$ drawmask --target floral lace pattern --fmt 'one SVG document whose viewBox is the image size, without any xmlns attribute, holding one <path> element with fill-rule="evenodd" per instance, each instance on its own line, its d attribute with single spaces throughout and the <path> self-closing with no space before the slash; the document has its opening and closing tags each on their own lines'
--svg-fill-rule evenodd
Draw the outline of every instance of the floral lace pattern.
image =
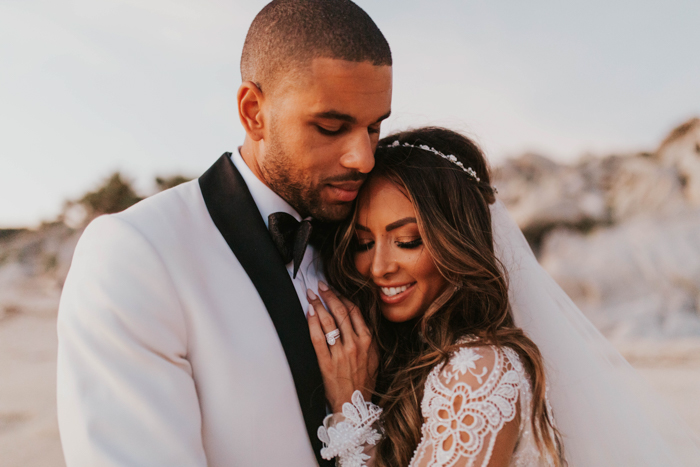
<svg viewBox="0 0 700 467">
<path fill-rule="evenodd" d="M 509 348 L 485 347 L 463 347 L 456 352 L 447 364 L 433 369 L 427 379 L 421 408 L 425 421 L 422 429 L 423 439 L 416 450 L 411 465 L 421 465 L 453 467 L 461 460 L 468 460 L 459 465 L 472 466 L 479 456 L 483 459 L 481 465 L 486 466 L 490 459 L 497 434 L 507 422 L 516 417 L 521 377 L 515 366 L 520 364 L 516 354 Z M 478 364 L 488 354 L 493 365 Z"/>
<path fill-rule="evenodd" d="M 363 467 L 370 458 L 364 451 L 366 445 L 375 445 L 382 437 L 373 426 L 380 418 L 382 409 L 370 402 L 365 402 L 360 391 L 355 391 L 352 396 L 351 403 L 343 403 L 342 415 L 336 414 L 328 415 L 324 420 L 324 425 L 318 428 L 318 437 L 325 444 L 321 451 L 321 456 L 328 460 L 337 457 L 337 465 L 344 467 Z"/>
<path fill-rule="evenodd" d="M 446 364 L 434 367 L 427 378 L 421 409 L 425 421 L 422 427 L 422 436 L 409 467 L 486 467 L 491 458 L 498 433 L 504 425 L 520 414 L 519 434 L 517 444 L 509 465 L 514 467 L 551 466 L 551 459 L 544 458 L 536 446 L 531 427 L 531 405 L 532 397 L 529 378 L 516 352 L 508 347 L 481 345 L 459 348 Z M 329 423 L 339 415 L 328 416 L 319 430 L 319 437 L 326 444 L 322 454 L 326 460 L 336 456 L 339 466 L 364 467 L 371 458 L 368 454 L 368 446 L 376 444 L 381 435 L 370 426 L 378 421 L 382 409 L 363 400 L 360 392 L 355 391 L 352 404 L 346 403 L 343 408 L 344 420 L 329 428 Z M 474 337 L 465 337 L 459 343 L 474 342 Z"/>
</svg>

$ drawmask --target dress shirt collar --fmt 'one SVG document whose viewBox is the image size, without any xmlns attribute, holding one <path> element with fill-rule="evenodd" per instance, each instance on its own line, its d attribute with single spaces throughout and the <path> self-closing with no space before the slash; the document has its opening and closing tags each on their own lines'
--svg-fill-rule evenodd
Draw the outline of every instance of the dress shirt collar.
<svg viewBox="0 0 700 467">
<path fill-rule="evenodd" d="M 278 212 L 285 212 L 291 215 L 299 221 L 303 220 L 296 210 L 256 176 L 244 161 L 240 153 L 240 146 L 237 151 L 233 152 L 231 156 L 231 160 L 243 178 L 258 208 L 267 228 L 268 225 L 268 216 L 273 213 Z"/>
</svg>

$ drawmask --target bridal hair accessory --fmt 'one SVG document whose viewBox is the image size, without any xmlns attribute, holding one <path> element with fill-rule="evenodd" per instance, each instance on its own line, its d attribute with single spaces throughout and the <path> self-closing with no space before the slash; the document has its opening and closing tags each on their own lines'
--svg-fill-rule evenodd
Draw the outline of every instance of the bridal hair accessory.
<svg viewBox="0 0 700 467">
<path fill-rule="evenodd" d="M 332 331 L 326 334 L 325 333 L 326 340 L 329 346 L 333 346 L 336 342 L 337 340 L 340 336 L 340 332 L 338 328 L 337 328 Z"/>
<path fill-rule="evenodd" d="M 459 167 L 466 173 L 476 181 L 481 182 L 475 171 L 470 167 L 464 167 L 463 163 L 457 159 L 457 157 L 453 155 L 447 155 L 429 146 L 423 144 L 419 145 L 414 145 L 409 143 L 405 143 L 401 144 L 397 139 L 394 142 L 387 146 L 382 147 L 402 147 L 419 148 L 437 155 Z"/>
</svg>

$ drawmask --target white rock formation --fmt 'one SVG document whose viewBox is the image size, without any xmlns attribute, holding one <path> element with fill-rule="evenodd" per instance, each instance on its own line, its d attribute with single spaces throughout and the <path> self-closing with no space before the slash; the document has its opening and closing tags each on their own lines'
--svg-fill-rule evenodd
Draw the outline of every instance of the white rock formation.
<svg viewBox="0 0 700 467">
<path fill-rule="evenodd" d="M 496 184 L 506 203 L 538 254 L 541 263 L 601 330 L 610 337 L 624 339 L 636 337 L 665 338 L 700 335 L 700 119 L 692 119 L 674 130 L 655 153 L 585 159 L 572 166 L 560 165 L 538 156 L 527 155 L 507 163 L 496 171 Z"/>
<path fill-rule="evenodd" d="M 556 226 L 566 225 L 574 227 L 582 227 L 606 222 L 608 217 L 604 193 L 587 172 L 571 166 L 560 165 L 544 157 L 532 154 L 526 154 L 519 158 L 510 161 L 495 170 L 495 184 L 499 192 L 499 197 L 508 207 L 513 216 L 530 240 L 539 240 L 540 235 Z"/>
<path fill-rule="evenodd" d="M 676 170 L 680 176 L 684 189 L 684 193 L 687 200 L 696 206 L 700 206 L 700 118 L 694 118 L 675 129 L 662 143 L 656 153 L 656 157 L 662 165 Z"/>
<path fill-rule="evenodd" d="M 541 250 L 540 262 L 604 334 L 612 338 L 625 339 L 636 337 L 662 338 L 700 336 L 700 213 L 700 209 L 671 215 L 639 216 L 634 219 L 616 226 L 598 229 L 588 234 L 562 229 L 555 230 L 546 237 Z"/>
</svg>

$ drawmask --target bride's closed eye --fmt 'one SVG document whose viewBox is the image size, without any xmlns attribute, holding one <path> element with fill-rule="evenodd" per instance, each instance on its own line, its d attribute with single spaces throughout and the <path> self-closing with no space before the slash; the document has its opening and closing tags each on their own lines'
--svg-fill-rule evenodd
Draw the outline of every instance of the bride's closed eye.
<svg viewBox="0 0 700 467">
<path fill-rule="evenodd" d="M 422 238 L 419 237 L 412 240 L 406 241 L 402 241 L 398 240 L 394 242 L 399 248 L 406 249 L 413 249 L 417 248 L 423 244 Z M 354 241 L 354 250 L 357 252 L 363 252 L 371 250 L 374 247 L 375 243 L 373 240 L 361 240 L 359 239 Z"/>
<path fill-rule="evenodd" d="M 396 243 L 399 248 L 408 249 L 413 249 L 417 248 L 423 244 L 422 237 L 421 239 L 420 237 L 410 241 L 397 241 Z"/>
<path fill-rule="evenodd" d="M 374 246 L 375 242 L 373 241 L 369 241 L 355 240 L 354 242 L 353 249 L 357 252 L 364 252 L 369 250 Z"/>
</svg>

